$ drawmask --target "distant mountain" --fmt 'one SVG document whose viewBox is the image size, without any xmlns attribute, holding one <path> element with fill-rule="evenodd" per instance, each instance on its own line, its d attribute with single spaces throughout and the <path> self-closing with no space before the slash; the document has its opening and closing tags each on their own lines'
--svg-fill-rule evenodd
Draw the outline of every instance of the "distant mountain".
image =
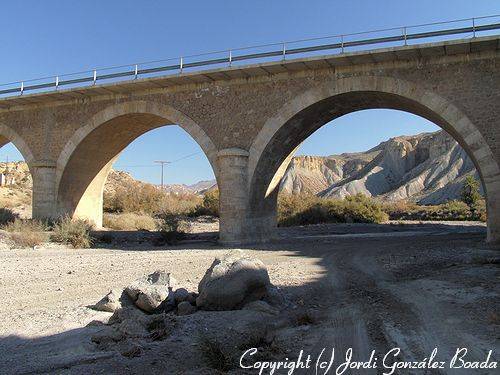
<svg viewBox="0 0 500 375">
<path fill-rule="evenodd" d="M 405 199 L 425 204 L 436 204 L 458 198 L 465 177 L 470 174 L 478 176 L 473 164 L 462 148 L 444 131 L 411 136 L 403 136 L 392 138 L 365 152 L 333 155 L 327 157 L 307 156 L 294 157 L 287 169 L 280 185 L 280 190 L 290 193 L 311 193 L 323 197 L 344 197 L 351 194 L 362 193 L 368 196 L 380 197 L 391 201 Z"/>
<path fill-rule="evenodd" d="M 155 185 L 134 179 L 128 172 L 111 170 L 107 178 L 104 190 L 111 193 L 116 190 L 117 187 L 123 187 L 132 188 L 144 185 L 150 185 L 160 189 L 161 185 Z M 204 194 L 204 192 L 216 187 L 216 180 L 203 180 L 191 185 L 183 184 L 165 184 L 164 189 L 166 192 L 178 194 Z"/>
<path fill-rule="evenodd" d="M 199 181 L 194 184 L 190 185 L 182 184 L 172 184 L 164 185 L 165 191 L 175 193 L 187 193 L 202 194 L 207 191 L 215 187 L 216 185 L 216 179 L 212 180 L 205 180 Z"/>
</svg>

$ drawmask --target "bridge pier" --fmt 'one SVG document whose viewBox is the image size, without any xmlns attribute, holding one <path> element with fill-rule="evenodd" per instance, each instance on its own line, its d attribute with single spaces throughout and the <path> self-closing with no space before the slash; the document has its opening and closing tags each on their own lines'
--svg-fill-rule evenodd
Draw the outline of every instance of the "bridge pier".
<svg viewBox="0 0 500 375">
<path fill-rule="evenodd" d="M 220 242 L 228 245 L 241 243 L 246 241 L 249 227 L 247 218 L 248 208 L 248 187 L 247 180 L 248 158 L 249 155 L 247 151 L 237 148 L 228 148 L 218 152 L 217 157 L 219 172 L 218 184 L 220 197 Z"/>
<path fill-rule="evenodd" d="M 52 219 L 56 217 L 56 200 L 55 196 L 56 164 L 55 162 L 48 160 L 41 160 L 30 163 L 30 169 L 33 181 L 32 200 L 32 217 L 35 219 Z"/>
<path fill-rule="evenodd" d="M 497 245 L 500 245 L 500 174 L 494 178 L 488 179 L 490 178 L 485 179 L 486 190 L 487 220 L 487 242 Z"/>
<path fill-rule="evenodd" d="M 271 239 L 276 227 L 276 215 L 274 210 L 264 214 L 255 211 L 250 204 L 250 200 L 248 178 L 248 163 L 249 153 L 245 150 L 237 148 L 230 148 L 219 151 L 217 155 L 218 159 L 219 175 L 218 182 L 220 197 L 220 243 L 227 245 L 238 245 L 248 243 L 264 242 Z"/>
</svg>

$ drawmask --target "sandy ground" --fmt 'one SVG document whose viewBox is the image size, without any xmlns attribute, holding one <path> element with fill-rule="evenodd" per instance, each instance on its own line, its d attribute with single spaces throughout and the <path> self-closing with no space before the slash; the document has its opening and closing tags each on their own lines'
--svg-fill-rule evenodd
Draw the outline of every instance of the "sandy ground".
<svg viewBox="0 0 500 375">
<path fill-rule="evenodd" d="M 78 250 L 56 247 L 31 250 L 0 250 L 0 287 L 4 301 L 0 310 L 0 374 L 34 373 L 105 374 L 203 374 L 218 373 L 207 364 L 195 339 L 201 329 L 212 330 L 226 338 L 237 331 L 240 338 L 265 323 L 275 322 L 270 346 L 261 353 L 265 358 L 279 360 L 296 358 L 301 348 L 315 359 L 324 347 L 328 354 L 334 346 L 338 356 L 344 356 L 346 348 L 353 348 L 355 358 L 367 361 L 372 350 L 381 356 L 395 346 L 402 349 L 401 358 L 408 361 L 424 360 L 437 347 L 440 360 L 450 360 L 458 347 L 468 347 L 467 360 L 483 361 L 488 351 L 493 350 L 493 360 L 500 361 L 500 286 L 499 251 L 484 242 L 485 226 L 474 223 L 454 223 L 426 224 L 411 223 L 403 225 L 328 225 L 280 229 L 280 240 L 271 244 L 245 249 L 250 255 L 260 258 L 267 265 L 272 282 L 281 288 L 289 303 L 279 316 L 263 316 L 238 312 L 200 312 L 184 317 L 175 317 L 175 329 L 165 341 L 141 342 L 142 354 L 131 359 L 112 350 L 98 350 L 90 338 L 103 327 L 94 321 L 106 321 L 110 314 L 95 311 L 87 307 L 96 302 L 112 288 L 123 287 L 138 277 L 161 268 L 172 272 L 179 285 L 196 292 L 198 282 L 214 258 L 228 251 L 211 242 L 197 242 L 200 238 L 172 247 L 154 247 L 146 242 L 108 248 Z M 492 374 L 499 370 L 457 370 L 444 369 L 421 371 L 398 370 L 394 373 Z M 308 318 L 301 324 L 281 324 L 289 315 L 305 313 Z M 241 370 L 236 361 L 228 372 L 257 374 L 258 370 Z M 344 373 L 378 373 L 376 368 Z M 337 356 L 334 366 L 343 362 Z M 310 369 L 298 373 L 316 373 Z"/>
</svg>

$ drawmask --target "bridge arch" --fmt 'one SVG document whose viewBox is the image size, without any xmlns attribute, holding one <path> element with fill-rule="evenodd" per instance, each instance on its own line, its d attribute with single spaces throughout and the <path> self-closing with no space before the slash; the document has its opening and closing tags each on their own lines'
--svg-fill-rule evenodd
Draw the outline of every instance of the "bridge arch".
<svg viewBox="0 0 500 375">
<path fill-rule="evenodd" d="M 14 145 L 21 154 L 28 167 L 29 173 L 31 174 L 33 186 L 32 187 L 32 193 L 36 190 L 34 187 L 38 185 L 37 172 L 37 163 L 35 162 L 35 158 L 30 148 L 21 136 L 15 131 L 10 127 L 0 123 L 0 148 L 1 148 L 9 143 L 13 143 Z M 32 205 L 34 200 L 34 194 L 32 194 Z M 33 212 L 33 207 L 31 211 L 31 215 Z"/>
<path fill-rule="evenodd" d="M 217 151 L 212 141 L 199 125 L 186 115 L 170 106 L 148 101 L 139 100 L 111 105 L 92 116 L 83 127 L 76 131 L 72 137 L 65 145 L 57 160 L 55 178 L 56 216 L 66 215 L 88 219 L 98 226 L 102 226 L 102 198 L 104 186 L 107 176 L 113 164 L 125 147 L 138 137 L 153 129 L 168 125 L 178 125 L 190 135 L 198 144 L 204 152 L 213 168 L 216 180 L 218 176 L 218 168 L 216 162 L 216 155 Z"/>
<path fill-rule="evenodd" d="M 11 128 L 5 125 L 0 123 L 0 148 L 9 143 L 12 142 L 22 155 L 29 167 L 33 164 L 34 160 L 34 156 L 29 147 L 21 136 L 15 131 Z"/>
<path fill-rule="evenodd" d="M 276 207 L 279 184 L 294 151 L 308 136 L 325 124 L 343 115 L 360 110 L 380 108 L 400 110 L 418 115 L 436 124 L 450 134 L 463 148 L 474 163 L 479 173 L 486 194 L 488 215 L 488 241 L 500 241 L 500 168 L 488 144 L 481 133 L 468 117 L 450 101 L 411 82 L 391 77 L 380 76 L 340 78 L 334 85 L 317 87 L 305 92 L 287 103 L 268 119 L 250 147 L 248 166 L 249 218 L 252 223 L 263 223 L 256 230 L 262 232 L 255 235 L 266 238 L 270 236 L 269 229 L 276 226 Z"/>
</svg>

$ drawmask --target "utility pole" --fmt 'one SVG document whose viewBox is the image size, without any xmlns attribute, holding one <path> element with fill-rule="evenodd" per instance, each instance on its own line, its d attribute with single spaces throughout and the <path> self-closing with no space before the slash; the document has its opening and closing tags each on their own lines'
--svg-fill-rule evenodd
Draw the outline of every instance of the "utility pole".
<svg viewBox="0 0 500 375">
<path fill-rule="evenodd" d="M 164 188 L 164 165 L 170 163 L 169 161 L 160 160 L 156 161 L 153 162 L 161 165 L 161 189 L 163 192 Z"/>
</svg>

